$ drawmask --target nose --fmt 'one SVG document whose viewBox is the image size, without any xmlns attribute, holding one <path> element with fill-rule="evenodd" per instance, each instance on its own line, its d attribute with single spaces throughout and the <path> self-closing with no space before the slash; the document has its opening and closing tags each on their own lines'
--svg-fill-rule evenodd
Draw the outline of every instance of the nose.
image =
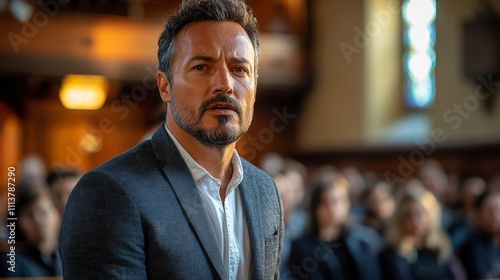
<svg viewBox="0 0 500 280">
<path fill-rule="evenodd" d="M 226 66 L 218 68 L 215 72 L 213 76 L 213 92 L 215 95 L 222 94 L 232 94 L 234 91 L 234 79 L 231 74 L 229 70 Z"/>
</svg>

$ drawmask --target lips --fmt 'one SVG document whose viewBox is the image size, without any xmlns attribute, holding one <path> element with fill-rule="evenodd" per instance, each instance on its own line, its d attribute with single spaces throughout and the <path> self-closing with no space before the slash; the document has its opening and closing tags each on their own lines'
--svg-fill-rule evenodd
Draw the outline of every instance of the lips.
<svg viewBox="0 0 500 280">
<path fill-rule="evenodd" d="M 226 115 L 230 114 L 235 113 L 239 116 L 241 116 L 242 109 L 236 100 L 232 100 L 229 96 L 225 95 L 218 95 L 204 101 L 199 108 L 200 116 L 207 112 L 211 112 L 220 115 L 218 114 Z"/>
<path fill-rule="evenodd" d="M 228 103 L 221 102 L 217 102 L 217 103 L 212 104 L 209 106 L 208 106 L 207 110 L 229 110 L 236 111 L 234 106 L 232 104 Z"/>
</svg>

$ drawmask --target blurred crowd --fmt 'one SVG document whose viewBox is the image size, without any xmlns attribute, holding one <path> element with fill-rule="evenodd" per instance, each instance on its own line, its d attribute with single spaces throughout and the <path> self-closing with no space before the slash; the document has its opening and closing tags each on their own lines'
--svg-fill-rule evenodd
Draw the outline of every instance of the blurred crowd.
<svg viewBox="0 0 500 280">
<path fill-rule="evenodd" d="M 62 276 L 61 261 L 57 249 L 57 243 L 59 234 L 60 224 L 69 195 L 81 176 L 80 171 L 73 169 L 57 169 L 47 172 L 42 160 L 36 156 L 29 156 L 24 158 L 16 175 L 15 200 L 12 216 L 6 213 L 8 217 L 15 219 L 14 237 L 8 227 L 2 225 L 0 233 L 0 277 L 39 277 Z M 1 201 L 8 201 L 4 193 Z M 8 219 L 2 216 L 2 224 Z M 6 204 L 3 210 L 7 210 Z M 14 269 L 10 268 L 14 265 Z"/>
<path fill-rule="evenodd" d="M 323 166 L 312 172 L 296 160 L 283 158 L 276 154 L 267 154 L 261 162 L 261 167 L 272 176 L 281 194 L 284 213 L 285 234 L 281 256 L 281 279 L 288 279 L 463 279 L 483 279 L 500 278 L 500 179 L 496 178 L 482 178 L 473 174 L 452 176 L 446 173 L 437 161 L 429 160 L 420 167 L 416 177 L 406 179 L 395 185 L 389 184 L 385 179 L 370 171 L 362 172 L 354 167 L 338 168 L 331 166 Z M 41 160 L 33 155 L 24 159 L 21 165 L 16 192 L 15 216 L 17 220 L 15 242 L 16 273 L 7 275 L 9 244 L 9 228 L 2 226 L 0 233 L 1 249 L 0 277 L 62 276 L 61 263 L 57 250 L 57 245 L 60 223 L 69 194 L 81 176 L 79 170 L 67 169 L 56 169 L 47 173 Z"/>
<path fill-rule="evenodd" d="M 407 178 L 392 186 L 385 179 L 370 171 L 361 172 L 353 167 L 339 169 L 333 166 L 324 166 L 308 174 L 303 164 L 291 159 L 285 159 L 276 154 L 268 154 L 264 158 L 260 166 L 273 177 L 282 197 L 284 213 L 285 233 L 283 248 L 281 252 L 281 279 L 404 279 L 414 280 L 451 279 L 500 279 L 500 182 L 497 177 L 482 178 L 473 174 L 448 175 L 437 160 L 428 160 L 422 165 L 414 178 Z"/>
</svg>

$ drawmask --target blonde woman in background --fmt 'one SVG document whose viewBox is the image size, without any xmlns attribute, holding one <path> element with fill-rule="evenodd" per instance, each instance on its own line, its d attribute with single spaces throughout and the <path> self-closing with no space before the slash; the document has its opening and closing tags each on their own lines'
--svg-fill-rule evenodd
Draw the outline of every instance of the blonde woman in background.
<svg viewBox="0 0 500 280">
<path fill-rule="evenodd" d="M 388 227 L 387 236 L 388 245 L 380 254 L 379 259 L 384 279 L 412 279 L 416 280 L 449 279 L 462 279 L 464 274 L 452 257 L 452 248 L 448 237 L 444 232 L 441 225 L 441 207 L 433 194 L 422 188 L 417 188 L 401 194 L 395 212 Z"/>
</svg>

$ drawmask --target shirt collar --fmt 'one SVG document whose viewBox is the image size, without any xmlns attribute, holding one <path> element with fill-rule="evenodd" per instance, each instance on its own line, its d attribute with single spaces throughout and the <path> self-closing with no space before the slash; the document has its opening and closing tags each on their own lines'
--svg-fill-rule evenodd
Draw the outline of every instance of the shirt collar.
<svg viewBox="0 0 500 280">
<path fill-rule="evenodd" d="M 198 182 L 207 176 L 211 179 L 218 181 L 220 186 L 220 180 L 213 177 L 207 170 L 197 163 L 178 141 L 175 137 L 170 131 L 165 123 L 164 127 L 180 153 L 188 168 L 197 186 L 199 185 Z M 239 185 L 243 179 L 243 169 L 240 157 L 235 148 L 231 161 L 233 168 L 233 172 L 232 177 L 228 185 L 227 193 L 229 193 Z"/>
</svg>

